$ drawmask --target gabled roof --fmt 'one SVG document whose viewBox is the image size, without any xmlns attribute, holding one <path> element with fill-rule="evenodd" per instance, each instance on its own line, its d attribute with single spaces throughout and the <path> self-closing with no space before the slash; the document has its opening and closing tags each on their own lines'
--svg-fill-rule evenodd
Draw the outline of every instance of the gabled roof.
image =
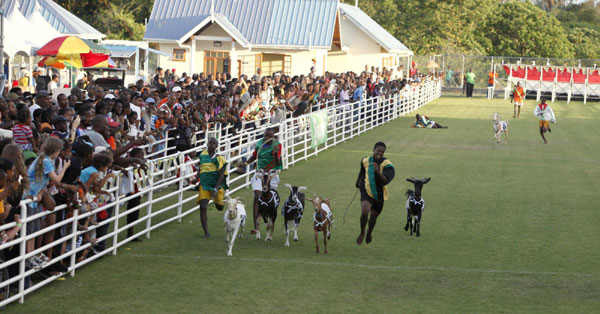
<svg viewBox="0 0 600 314">
<path fill-rule="evenodd" d="M 333 34 L 338 2 L 337 0 L 303 0 L 299 1 L 285 0 L 214 0 L 214 19 L 209 22 L 216 22 L 236 40 L 244 38 L 247 44 L 256 47 L 267 46 L 302 47 L 317 47 L 330 48 Z M 211 18 L 211 0 L 155 0 L 144 38 L 145 40 L 174 41 L 181 43 L 185 41 L 198 30 L 202 28 L 201 23 L 207 23 L 207 18 Z"/>
<path fill-rule="evenodd" d="M 413 52 L 366 14 L 357 7 L 341 3 L 339 5 L 340 14 L 348 19 L 360 29 L 376 41 L 383 48 L 392 53 L 411 55 L 413 55 Z"/>
<path fill-rule="evenodd" d="M 29 19 L 36 10 L 40 13 L 49 24 L 59 32 L 66 35 L 73 35 L 87 39 L 100 39 L 106 36 L 58 4 L 51 0 L 19 0 L 20 4 L 20 10 L 25 17 Z"/>
<path fill-rule="evenodd" d="M 110 50 L 112 59 L 113 58 L 129 58 L 137 52 L 137 46 L 117 45 L 103 44 L 104 47 Z"/>
</svg>

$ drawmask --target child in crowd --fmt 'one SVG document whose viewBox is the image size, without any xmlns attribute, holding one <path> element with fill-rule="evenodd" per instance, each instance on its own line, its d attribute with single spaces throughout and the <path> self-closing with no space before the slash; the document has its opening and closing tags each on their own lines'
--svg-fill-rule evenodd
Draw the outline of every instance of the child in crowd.
<svg viewBox="0 0 600 314">
<path fill-rule="evenodd" d="M 38 147 L 36 139 L 34 138 L 32 130 L 30 126 L 31 124 L 31 115 L 29 109 L 21 109 L 17 114 L 17 119 L 20 123 L 13 127 L 13 139 L 16 144 L 20 146 L 23 151 L 31 151 L 38 152 L 37 146 Z"/>
<path fill-rule="evenodd" d="M 63 147 L 64 141 L 56 138 L 48 138 L 43 145 L 40 154 L 30 166 L 27 173 L 30 181 L 30 188 L 26 196 L 35 201 L 28 205 L 28 216 L 32 216 L 45 210 L 49 212 L 53 211 L 55 207 L 55 202 L 48 191 L 47 186 L 50 181 L 54 182 L 58 188 L 64 188 L 73 191 L 77 190 L 76 186 L 60 183 L 66 170 L 70 165 L 70 161 L 65 161 L 62 171 L 57 174 L 55 167 L 55 161 L 61 152 Z M 29 258 L 26 262 L 30 268 L 33 267 L 37 268 L 43 265 L 49 260 L 47 256 L 42 253 Z M 27 234 L 31 234 L 41 229 L 41 223 L 40 219 L 36 219 L 27 224 Z M 28 253 L 34 250 L 36 240 L 32 239 L 26 242 L 26 250 Z"/>
</svg>

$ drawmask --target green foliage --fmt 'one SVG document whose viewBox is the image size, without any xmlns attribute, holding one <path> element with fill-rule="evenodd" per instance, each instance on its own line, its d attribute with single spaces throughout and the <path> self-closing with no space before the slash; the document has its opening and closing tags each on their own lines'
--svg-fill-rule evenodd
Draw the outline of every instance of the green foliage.
<svg viewBox="0 0 600 314">
<path fill-rule="evenodd" d="M 529 2 L 515 1 L 507 1 L 498 7 L 498 9 L 492 17 L 487 29 L 487 37 L 491 40 L 492 44 L 491 48 L 488 52 L 489 55 L 508 56 L 522 56 L 551 58 L 574 58 L 573 45 L 568 41 L 566 33 L 561 26 L 559 21 L 552 15 L 548 14 Z"/>
<path fill-rule="evenodd" d="M 106 34 L 108 39 L 142 40 L 145 31 L 144 22 L 150 15 L 154 0 L 58 0 L 56 2 L 82 19 L 101 32 Z"/>
<path fill-rule="evenodd" d="M 600 43 L 600 32 L 596 30 L 592 29 L 584 28 L 575 28 L 570 31 L 568 35 L 569 41 L 573 44 L 577 58 L 586 59 L 600 59 L 600 45 L 597 43 Z"/>
<path fill-rule="evenodd" d="M 107 35 L 107 39 L 117 39 L 142 40 L 144 35 L 145 29 L 144 25 L 136 22 L 132 12 L 126 7 L 110 4 L 105 8 L 101 9 L 98 16 L 98 29 Z"/>
</svg>

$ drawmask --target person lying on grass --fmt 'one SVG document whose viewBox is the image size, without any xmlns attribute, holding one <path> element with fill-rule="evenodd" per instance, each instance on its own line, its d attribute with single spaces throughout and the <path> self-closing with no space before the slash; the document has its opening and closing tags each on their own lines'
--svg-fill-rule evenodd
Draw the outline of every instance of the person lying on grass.
<svg viewBox="0 0 600 314">
<path fill-rule="evenodd" d="M 442 128 L 448 128 L 447 126 L 443 126 L 440 124 L 436 122 L 429 119 L 426 115 L 422 115 L 416 114 L 416 119 L 415 123 L 411 124 L 412 129 L 413 128 L 429 128 L 433 129 Z"/>
</svg>

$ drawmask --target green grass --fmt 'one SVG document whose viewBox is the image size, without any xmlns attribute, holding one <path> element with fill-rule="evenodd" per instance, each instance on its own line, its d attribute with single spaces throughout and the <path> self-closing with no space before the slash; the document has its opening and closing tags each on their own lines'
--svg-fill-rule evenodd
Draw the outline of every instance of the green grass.
<svg viewBox="0 0 600 314">
<path fill-rule="evenodd" d="M 202 239 L 198 213 L 187 216 L 181 224 L 172 223 L 152 233 L 152 239 L 120 249 L 117 256 L 109 256 L 79 270 L 74 278 L 58 281 L 26 297 L 24 304 L 8 305 L 7 313 L 257 313 L 596 313 L 600 308 L 600 218 L 597 194 L 600 188 L 600 129 L 596 120 L 600 111 L 599 104 L 552 103 L 558 121 L 547 136 L 549 144 L 543 146 L 532 110 L 535 103 L 527 101 L 520 120 L 512 119 L 512 106 L 501 100 L 442 98 L 418 110 L 450 128 L 446 130 L 410 129 L 413 116 L 398 119 L 298 164 L 281 174 L 281 182 L 309 186 L 308 194 L 319 193 L 332 198 L 335 226 L 327 255 L 316 255 L 309 211 L 299 230 L 300 241 L 283 248 L 282 221 L 278 218 L 274 242 L 256 241 L 246 232 L 244 239 L 236 241 L 233 258 L 226 258 L 221 214 L 211 206 L 209 213 L 210 240 Z M 396 177 L 390 185 L 391 197 L 378 221 L 371 244 L 358 247 L 354 242 L 358 233 L 359 201 L 353 203 L 342 226 L 343 211 L 354 194 L 354 186 L 360 158 L 369 155 L 375 142 L 381 140 L 387 144 L 386 155 L 395 165 Z M 405 222 L 404 191 L 411 186 L 404 179 L 410 176 L 431 177 L 432 181 L 424 187 L 423 195 L 427 202 L 420 238 L 410 237 L 402 228 Z M 509 122 L 509 144 L 494 144 L 490 114 L 496 110 Z M 250 190 L 239 193 L 251 213 Z M 281 186 L 282 197 L 287 197 L 287 191 Z"/>
</svg>

